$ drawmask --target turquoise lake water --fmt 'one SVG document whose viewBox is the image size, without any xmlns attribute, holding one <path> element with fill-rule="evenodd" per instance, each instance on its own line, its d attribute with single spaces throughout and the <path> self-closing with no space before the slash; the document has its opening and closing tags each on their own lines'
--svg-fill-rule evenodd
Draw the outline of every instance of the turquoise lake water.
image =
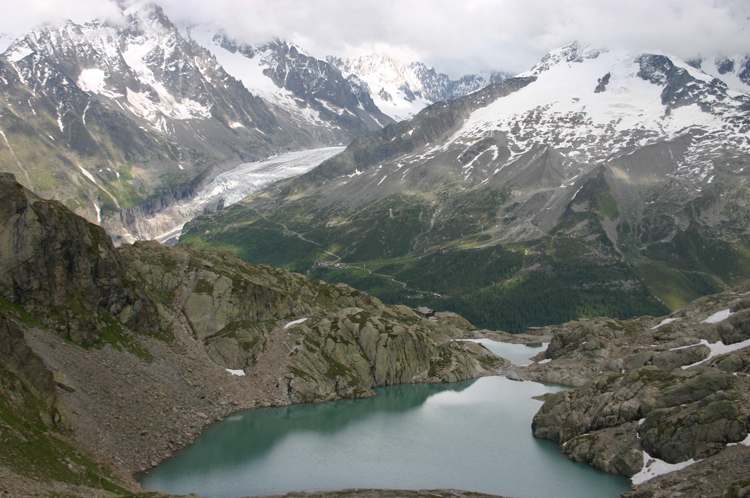
<svg viewBox="0 0 750 498">
<path fill-rule="evenodd" d="M 570 461 L 553 442 L 533 438 L 531 430 L 532 418 L 542 403 L 530 397 L 563 388 L 531 382 L 515 382 L 502 377 L 486 377 L 460 383 L 405 385 L 378 389 L 374 398 L 251 410 L 234 415 L 206 430 L 194 443 L 144 476 L 141 482 L 143 488 L 177 494 L 193 493 L 214 498 L 224 498 L 352 488 L 454 488 L 521 498 L 588 498 L 615 497 L 630 489 L 628 479 L 603 473 L 583 464 Z M 535 354 L 542 349 L 502 344 L 493 348 L 516 363 Z"/>
</svg>

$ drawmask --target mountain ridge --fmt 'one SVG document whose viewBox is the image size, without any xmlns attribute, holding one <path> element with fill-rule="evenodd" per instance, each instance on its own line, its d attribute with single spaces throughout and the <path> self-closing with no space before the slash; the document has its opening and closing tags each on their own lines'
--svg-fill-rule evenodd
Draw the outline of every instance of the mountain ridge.
<svg viewBox="0 0 750 498">
<path fill-rule="evenodd" d="M 367 84 L 377 105 L 397 121 L 403 120 L 411 117 L 430 104 L 457 98 L 481 89 L 489 84 L 496 83 L 511 76 L 509 73 L 493 72 L 486 74 L 466 75 L 457 80 L 451 80 L 446 74 L 440 73 L 420 62 L 403 63 L 382 52 L 345 60 L 329 56 L 327 60 L 341 69 L 348 78 L 353 76 Z"/>
<path fill-rule="evenodd" d="M 308 54 L 298 46 L 278 40 L 256 47 L 245 45 L 202 26 L 176 26 L 157 5 L 141 5 L 126 9 L 121 20 L 45 25 L 10 43 L 1 60 L 3 97 L 0 112 L 0 165 L 41 194 L 59 199 L 91 221 L 102 224 L 118 243 L 158 236 L 148 220 L 190 199 L 216 176 L 244 163 L 256 161 L 287 151 L 347 144 L 354 138 L 379 129 L 394 121 L 376 107 L 366 83 L 351 73 L 346 78 L 336 66 Z"/>
<path fill-rule="evenodd" d="M 361 269 L 342 272 L 315 270 L 317 276 L 366 287 L 393 301 L 417 305 L 414 296 L 435 293 L 457 295 L 449 300 L 429 298 L 427 305 L 460 312 L 483 326 L 520 331 L 526 326 L 548 323 L 552 316 L 508 321 L 497 311 L 499 321 L 484 321 L 489 315 L 514 299 L 510 289 L 531 288 L 546 280 L 549 288 L 575 287 L 585 293 L 595 281 L 599 294 L 586 299 L 608 305 L 584 313 L 625 313 L 611 293 L 618 289 L 643 306 L 636 314 L 660 312 L 677 308 L 704 293 L 715 292 L 747 277 L 750 267 L 744 253 L 748 243 L 742 224 L 746 214 L 748 142 L 748 96 L 683 62 L 662 54 L 628 54 L 591 49 L 573 44 L 550 53 L 530 71 L 460 99 L 432 105 L 413 118 L 354 141 L 346 151 L 299 178 L 279 184 L 222 213 L 195 220 L 183 231 L 183 243 L 205 248 L 218 245 L 252 261 L 263 261 L 304 271 L 317 259 L 328 259 L 324 250 Z M 411 272 L 426 255 L 438 262 L 443 253 L 492 248 L 524 255 L 522 266 L 511 276 L 498 274 L 497 284 L 480 289 L 431 288 Z M 310 241 L 273 238 L 288 256 L 251 239 L 257 229 L 273 234 L 281 224 Z M 362 275 L 363 264 L 410 287 L 404 292 L 369 274 Z M 513 81 L 528 81 L 521 89 L 499 96 L 491 92 Z M 476 102 L 486 99 L 463 113 L 451 113 L 465 102 Z M 563 305 L 550 293 L 547 307 L 551 310 Z M 447 269 L 431 269 L 436 278 Z"/>
</svg>

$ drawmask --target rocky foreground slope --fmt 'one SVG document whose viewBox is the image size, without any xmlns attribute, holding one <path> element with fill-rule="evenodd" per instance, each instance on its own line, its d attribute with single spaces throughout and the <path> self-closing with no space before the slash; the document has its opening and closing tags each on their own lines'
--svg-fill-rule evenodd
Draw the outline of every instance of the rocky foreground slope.
<svg viewBox="0 0 750 498">
<path fill-rule="evenodd" d="M 39 199 L 4 173 L 0 178 L 0 490 L 8 496 L 118 496 L 139 490 L 132 473 L 152 466 L 192 440 L 209 423 L 244 408 L 372 395 L 372 387 L 397 383 L 451 381 L 495 373 L 509 364 L 475 344 L 450 339 L 477 334 L 466 321 L 453 314 L 442 314 L 438 322 L 417 317 L 409 308 L 391 306 L 346 285 L 331 285 L 282 270 L 246 264 L 228 254 L 166 248 L 155 243 L 140 243 L 115 249 L 103 230 L 72 214 L 58 202 Z M 746 496 L 750 463 L 748 432 L 750 425 L 750 285 L 696 301 L 665 319 L 645 317 L 628 321 L 593 318 L 546 329 L 553 340 L 532 366 L 520 368 L 516 374 L 528 379 L 581 386 L 579 390 L 550 395 L 533 421 L 534 435 L 559 442 L 570 457 L 609 472 L 635 477 L 635 483 L 665 463 L 698 462 L 638 486 L 631 496 Z"/>
<path fill-rule="evenodd" d="M 0 489 L 13 496 L 56 492 L 88 497 L 137 490 L 131 474 L 150 467 L 179 448 L 188 444 L 206 425 L 240 409 L 373 395 L 372 387 L 399 383 L 454 381 L 493 373 L 508 363 L 477 344 L 450 341 L 465 330 L 469 323 L 447 313 L 440 322 L 423 319 L 407 308 L 387 305 L 346 285 L 331 285 L 272 267 L 248 265 L 228 254 L 166 248 L 156 243 L 140 243 L 115 249 L 104 230 L 83 220 L 56 201 L 42 200 L 14 181 L 13 175 L 1 174 L 0 178 L 0 424 Z"/>
<path fill-rule="evenodd" d="M 750 496 L 750 301 L 750 283 L 731 291 L 701 298 L 664 319 L 645 317 L 627 321 L 607 319 L 580 320 L 545 330 L 553 338 L 547 350 L 537 355 L 535 364 L 518 370 L 525 379 L 579 386 L 578 390 L 565 391 L 549 396 L 533 421 L 533 435 L 558 442 L 569 457 L 608 472 L 632 477 L 635 484 L 658 473 L 657 467 L 684 469 L 650 480 L 628 495 L 632 497 L 704 496 Z M 662 463 L 679 465 L 669 467 Z"/>
</svg>

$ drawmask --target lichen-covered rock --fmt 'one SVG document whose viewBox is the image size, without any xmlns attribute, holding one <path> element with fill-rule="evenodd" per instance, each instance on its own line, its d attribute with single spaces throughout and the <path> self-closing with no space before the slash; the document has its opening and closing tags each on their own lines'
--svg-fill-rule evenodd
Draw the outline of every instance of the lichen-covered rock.
<svg viewBox="0 0 750 498">
<path fill-rule="evenodd" d="M 682 404 L 677 407 L 665 408 L 656 408 L 649 412 L 644 424 L 639 428 L 642 447 L 651 455 L 671 463 L 678 463 L 692 458 L 698 460 L 714 454 L 725 448 L 727 443 L 734 443 L 744 440 L 748 433 L 748 414 L 740 409 L 747 404 L 747 394 L 734 390 L 729 391 L 713 393 L 695 402 Z"/>
<path fill-rule="evenodd" d="M 569 440 L 562 450 L 573 460 L 587 463 L 598 469 L 609 473 L 627 476 L 631 476 L 640 471 L 643 465 L 643 453 L 640 447 L 634 428 L 636 422 L 630 422 L 621 426 L 603 429 L 590 434 L 579 436 Z"/>
<path fill-rule="evenodd" d="M 717 458 L 734 444 L 745 440 L 750 430 L 750 347 L 708 359 L 712 349 L 704 344 L 721 341 L 727 346 L 746 340 L 750 319 L 745 289 L 740 289 L 701 299 L 666 319 L 656 320 L 645 318 L 624 322 L 604 319 L 584 320 L 550 328 L 555 334 L 548 349 L 535 357 L 537 364 L 519 369 L 520 376 L 537 380 L 560 379 L 571 385 L 580 382 L 580 390 L 559 392 L 546 398 L 532 425 L 535 436 L 558 442 L 569 457 L 611 473 L 632 476 L 644 465 L 644 454 L 672 463 Z"/>
<path fill-rule="evenodd" d="M 140 289 L 138 283 L 128 280 L 126 270 L 109 237 L 103 229 L 73 214 L 59 202 L 44 200 L 22 187 L 11 174 L 0 173 L 0 296 L 23 307 L 61 335 L 81 344 L 94 344 L 106 326 L 106 316 L 111 315 L 130 328 L 144 332 L 159 330 L 161 325 L 155 303 Z"/>
<path fill-rule="evenodd" d="M 37 412 L 46 426 L 50 428 L 68 428 L 70 423 L 68 414 L 56 389 L 53 372 L 48 369 L 41 358 L 33 352 L 24 340 L 23 331 L 15 321 L 4 314 L 0 312 L 0 374 L 4 370 L 8 372 L 33 396 L 41 402 L 42 409 L 38 410 L 36 406 L 28 406 L 24 398 L 6 375 L 0 375 L 0 394 L 19 410 L 32 410 Z"/>
</svg>

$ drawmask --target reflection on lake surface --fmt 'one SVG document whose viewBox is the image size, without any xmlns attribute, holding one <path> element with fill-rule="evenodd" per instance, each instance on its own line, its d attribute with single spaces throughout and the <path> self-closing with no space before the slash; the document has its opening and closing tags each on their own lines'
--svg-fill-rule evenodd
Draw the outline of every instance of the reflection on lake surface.
<svg viewBox="0 0 750 498">
<path fill-rule="evenodd" d="M 500 342 L 487 339 L 472 339 L 471 342 L 479 343 L 494 353 L 509 360 L 515 365 L 522 366 L 534 363 L 529 358 L 546 349 L 549 343 L 542 343 L 525 345 Z"/>
<path fill-rule="evenodd" d="M 530 427 L 533 416 L 542 404 L 530 397 L 562 388 L 530 382 L 515 382 L 502 377 L 485 378 L 452 384 L 403 385 L 379 389 L 375 398 L 252 410 L 235 415 L 205 431 L 194 444 L 147 474 L 142 481 L 143 488 L 178 494 L 195 493 L 216 498 L 352 488 L 454 488 L 523 498 L 550 497 L 614 497 L 629 490 L 629 480 L 597 471 L 587 465 L 574 463 L 561 454 L 557 444 L 533 438 Z M 527 348 L 531 356 L 540 350 Z"/>
</svg>

